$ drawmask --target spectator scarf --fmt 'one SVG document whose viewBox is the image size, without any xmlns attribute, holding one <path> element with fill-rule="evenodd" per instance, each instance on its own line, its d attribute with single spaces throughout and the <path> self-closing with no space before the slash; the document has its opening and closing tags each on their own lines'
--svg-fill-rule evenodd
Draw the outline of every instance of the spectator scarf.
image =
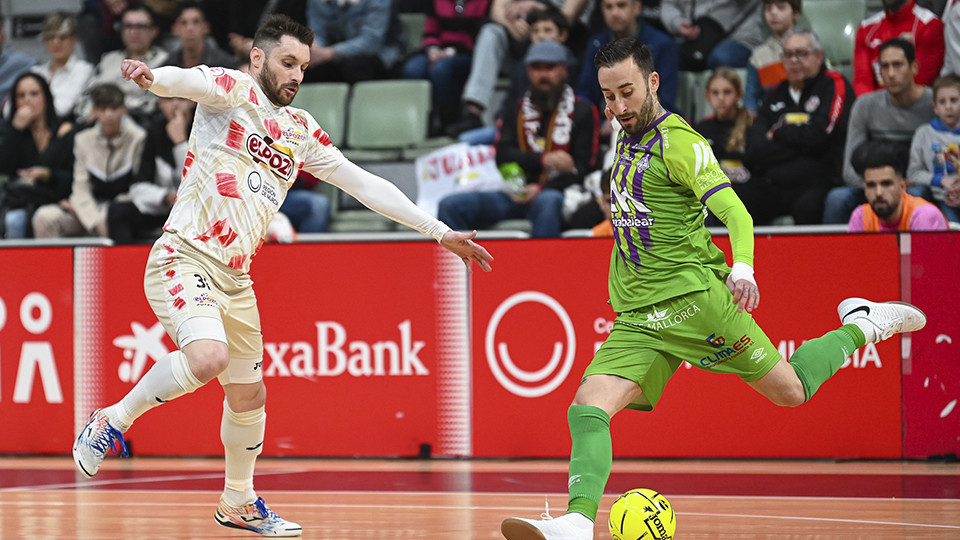
<svg viewBox="0 0 960 540">
<path fill-rule="evenodd" d="M 556 150 L 562 150 L 568 152 L 572 133 L 574 111 L 576 98 L 572 88 L 568 85 L 564 85 L 563 91 L 557 105 L 551 115 L 545 133 L 541 136 L 541 112 L 533 105 L 529 89 L 522 98 L 518 123 L 518 137 L 521 150 L 537 152 L 543 154 Z M 541 184 L 556 175 L 556 171 L 549 172 L 545 170 L 538 180 Z"/>
</svg>

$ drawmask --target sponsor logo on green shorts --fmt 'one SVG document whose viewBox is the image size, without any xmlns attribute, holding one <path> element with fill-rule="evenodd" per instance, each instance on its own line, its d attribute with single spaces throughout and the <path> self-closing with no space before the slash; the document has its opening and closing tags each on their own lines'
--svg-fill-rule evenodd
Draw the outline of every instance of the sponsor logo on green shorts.
<svg viewBox="0 0 960 540">
<path fill-rule="evenodd" d="M 700 365 L 704 367 L 711 367 L 722 363 L 737 357 L 748 349 L 752 343 L 752 339 L 748 335 L 744 335 L 730 346 L 726 346 L 726 339 L 722 336 L 717 336 L 715 332 L 704 340 L 716 349 L 713 355 L 706 356 L 700 359 Z"/>
<path fill-rule="evenodd" d="M 656 309 L 653 305 L 653 311 L 647 315 L 647 318 L 643 325 L 652 330 L 661 330 L 681 324 L 701 311 L 695 303 L 691 303 L 671 313 L 667 308 L 661 311 Z"/>
</svg>

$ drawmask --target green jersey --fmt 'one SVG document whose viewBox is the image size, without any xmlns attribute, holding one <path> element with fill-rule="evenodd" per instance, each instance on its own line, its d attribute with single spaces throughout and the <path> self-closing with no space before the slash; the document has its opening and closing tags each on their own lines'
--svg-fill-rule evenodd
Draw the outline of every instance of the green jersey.
<svg viewBox="0 0 960 540">
<path fill-rule="evenodd" d="M 616 144 L 616 156 L 611 179 L 611 206 L 615 246 L 611 258 L 609 277 L 610 303 L 616 313 L 630 311 L 690 292 L 707 290 L 710 280 L 729 272 L 722 251 L 714 245 L 704 223 L 706 199 L 718 190 L 731 186 L 706 140 L 679 116 L 667 112 L 640 134 L 632 136 L 622 130 Z"/>
</svg>

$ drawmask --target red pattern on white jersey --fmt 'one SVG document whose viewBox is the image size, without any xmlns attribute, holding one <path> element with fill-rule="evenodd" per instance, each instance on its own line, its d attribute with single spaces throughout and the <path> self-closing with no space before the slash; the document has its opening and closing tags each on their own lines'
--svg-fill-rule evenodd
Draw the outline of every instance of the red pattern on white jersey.
<svg viewBox="0 0 960 540">
<path fill-rule="evenodd" d="M 281 136 L 280 128 L 278 122 L 272 119 L 264 119 L 264 126 L 268 134 L 273 141 L 278 141 Z"/>
<path fill-rule="evenodd" d="M 211 68 L 211 72 L 215 78 L 216 84 L 222 88 L 225 92 L 229 93 L 237 83 L 237 80 L 229 75 L 223 68 Z"/>
<path fill-rule="evenodd" d="M 208 82 L 207 94 L 199 100 L 178 197 L 164 228 L 180 237 L 193 247 L 225 265 L 248 272 L 251 259 L 262 244 L 268 227 L 301 168 L 324 181 L 345 159 L 310 114 L 300 109 L 273 106 L 251 76 L 238 71 L 198 66 Z"/>
<path fill-rule="evenodd" d="M 184 166 L 182 172 L 182 179 L 186 178 L 187 174 L 195 159 L 195 155 L 191 152 L 188 151 L 185 159 Z"/>
<path fill-rule="evenodd" d="M 325 146 L 330 146 L 332 143 L 328 135 L 321 129 L 319 129 L 313 133 L 313 138 Z"/>
<path fill-rule="evenodd" d="M 228 148 L 238 151 L 240 151 L 245 130 L 243 126 L 231 119 L 229 126 L 226 140 L 226 144 Z"/>
<path fill-rule="evenodd" d="M 228 173 L 216 173 L 217 189 L 218 193 L 227 197 L 242 198 L 242 195 L 240 194 L 236 176 Z"/>
</svg>

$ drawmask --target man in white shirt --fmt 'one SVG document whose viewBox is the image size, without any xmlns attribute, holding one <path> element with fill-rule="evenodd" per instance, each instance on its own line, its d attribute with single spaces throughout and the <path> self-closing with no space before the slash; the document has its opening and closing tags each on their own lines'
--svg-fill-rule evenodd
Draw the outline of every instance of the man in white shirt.
<svg viewBox="0 0 960 540">
<path fill-rule="evenodd" d="M 96 68 L 96 73 L 87 87 L 88 91 L 104 83 L 111 82 L 124 90 L 125 102 L 131 116 L 141 125 L 146 125 L 146 117 L 155 110 L 157 98 L 151 93 L 131 84 L 124 84 L 120 74 L 120 70 L 123 60 L 128 58 L 144 62 L 148 66 L 153 68 L 168 64 L 169 53 L 154 44 L 159 32 L 153 12 L 143 4 L 133 4 L 121 14 L 121 38 L 124 44 L 124 49 L 104 53 Z M 84 119 L 90 111 L 89 99 L 82 99 L 77 111 L 77 119 Z"/>
<path fill-rule="evenodd" d="M 124 60 L 122 76 L 161 97 L 186 97 L 199 103 L 176 202 L 149 259 L 145 276 L 145 291 L 152 308 L 179 349 L 160 359 L 119 403 L 94 411 L 74 446 L 74 457 L 81 474 L 94 476 L 107 450 L 124 448 L 123 432 L 145 411 L 197 389 L 217 377 L 226 395 L 220 436 L 225 446 L 226 485 L 215 517 L 220 524 L 269 536 L 298 536 L 302 527 L 279 517 L 253 491 L 253 466 L 264 445 L 265 395 L 261 366 L 263 346 L 256 300 L 248 272 L 251 259 L 263 243 L 271 221 L 301 169 L 348 192 L 375 211 L 429 235 L 471 267 L 472 261 L 489 271 L 492 258 L 486 250 L 472 241 L 477 233 L 458 233 L 418 208 L 391 183 L 347 161 L 308 112 L 290 107 L 310 60 L 311 31 L 283 15 L 273 15 L 258 29 L 250 56 L 250 73 L 200 66 L 189 70 L 168 66 L 153 70 L 142 61 Z"/>
<path fill-rule="evenodd" d="M 48 62 L 33 67 L 32 71 L 41 75 L 48 81 L 53 98 L 57 116 L 63 121 L 72 121 L 73 113 L 81 95 L 94 73 L 94 66 L 76 54 L 78 21 L 75 15 L 63 12 L 53 12 L 46 17 L 41 35 L 51 58 Z"/>
</svg>

